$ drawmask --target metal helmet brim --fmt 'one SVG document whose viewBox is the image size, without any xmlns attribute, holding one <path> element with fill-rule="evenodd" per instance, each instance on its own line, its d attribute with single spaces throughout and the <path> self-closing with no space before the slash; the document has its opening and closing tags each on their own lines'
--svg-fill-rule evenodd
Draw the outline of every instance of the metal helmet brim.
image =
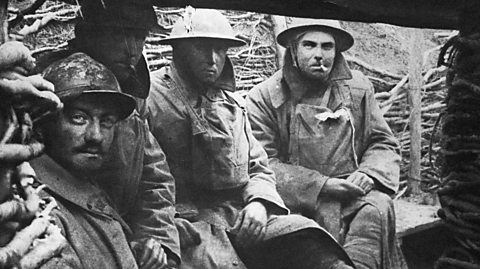
<svg viewBox="0 0 480 269">
<path fill-rule="evenodd" d="M 191 7 L 187 7 L 184 16 L 176 21 L 169 36 L 169 37 L 163 39 L 158 43 L 165 45 L 173 45 L 177 42 L 192 39 L 204 38 L 205 39 L 215 39 L 226 43 L 228 47 L 237 47 L 246 45 L 246 42 L 236 37 L 234 31 L 226 17 L 217 10 L 209 9 L 195 9 Z"/>
<path fill-rule="evenodd" d="M 292 18 L 292 22 L 290 24 L 287 29 L 278 34 L 277 39 L 277 43 L 286 48 L 290 46 L 291 39 L 295 37 L 300 33 L 308 31 L 316 31 L 314 30 L 325 32 L 331 34 L 335 38 L 336 44 L 337 49 L 341 52 L 345 51 L 349 49 L 353 46 L 354 42 L 353 36 L 349 33 L 343 29 L 341 27 L 339 22 L 334 20 L 314 19 L 304 18 Z"/>
<path fill-rule="evenodd" d="M 136 107 L 136 102 L 134 98 L 127 94 L 121 92 L 120 87 L 113 73 L 106 67 L 100 63 L 94 60 L 88 55 L 79 52 L 54 62 L 45 69 L 42 74 L 44 78 L 54 84 L 55 88 L 55 93 L 63 103 L 75 100 L 79 96 L 87 94 L 90 95 L 94 94 L 106 100 L 110 100 L 117 104 L 120 119 L 124 119 L 130 115 Z"/>
</svg>

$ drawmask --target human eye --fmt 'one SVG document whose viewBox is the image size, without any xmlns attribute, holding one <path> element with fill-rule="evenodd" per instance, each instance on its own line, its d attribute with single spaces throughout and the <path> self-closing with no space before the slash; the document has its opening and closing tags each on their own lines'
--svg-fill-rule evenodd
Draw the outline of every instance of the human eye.
<svg viewBox="0 0 480 269">
<path fill-rule="evenodd" d="M 333 42 L 330 42 L 322 44 L 323 49 L 327 50 L 331 50 L 335 48 L 335 44 Z"/>
<path fill-rule="evenodd" d="M 302 41 L 302 46 L 306 48 L 314 48 L 316 44 L 314 42 L 308 41 L 304 41 L 303 43 Z"/>
<path fill-rule="evenodd" d="M 80 111 L 72 111 L 71 113 L 70 111 L 69 117 L 70 121 L 74 124 L 78 125 L 82 125 L 86 123 L 88 121 L 88 117 L 84 112 Z"/>
<path fill-rule="evenodd" d="M 102 127 L 109 129 L 113 127 L 116 123 L 119 120 L 116 117 L 112 116 L 107 116 L 101 120 L 101 123 Z"/>
</svg>

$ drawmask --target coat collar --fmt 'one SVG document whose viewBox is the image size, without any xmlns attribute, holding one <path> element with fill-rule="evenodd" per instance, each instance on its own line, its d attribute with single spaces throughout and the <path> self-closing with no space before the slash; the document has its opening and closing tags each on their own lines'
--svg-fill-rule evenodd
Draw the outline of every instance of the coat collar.
<svg viewBox="0 0 480 269">
<path fill-rule="evenodd" d="M 41 183 L 47 185 L 48 189 L 57 195 L 66 200 L 90 212 L 108 216 L 116 219 L 120 217 L 110 205 L 104 192 L 98 187 L 87 181 L 76 178 L 70 173 L 48 156 L 45 154 L 29 162 L 36 173 L 38 178 Z"/>
<path fill-rule="evenodd" d="M 284 86 L 279 89 L 273 89 L 272 87 L 270 94 L 273 107 L 278 108 L 292 97 L 292 91 L 304 93 L 313 86 L 307 84 L 296 67 L 293 66 L 293 62 L 288 48 L 285 55 L 284 65 L 281 71 L 277 72 L 278 76 L 281 76 L 281 80 L 280 83 Z M 344 58 L 342 53 L 339 53 L 336 58 L 334 63 L 334 67 L 331 72 L 330 81 L 333 82 L 331 86 L 337 82 L 344 80 L 348 80 L 352 79 L 352 74 Z M 334 95 L 338 95 L 338 92 L 334 91 Z M 334 104 L 335 108 L 338 104 Z M 338 98 L 333 99 L 338 101 Z"/>
</svg>

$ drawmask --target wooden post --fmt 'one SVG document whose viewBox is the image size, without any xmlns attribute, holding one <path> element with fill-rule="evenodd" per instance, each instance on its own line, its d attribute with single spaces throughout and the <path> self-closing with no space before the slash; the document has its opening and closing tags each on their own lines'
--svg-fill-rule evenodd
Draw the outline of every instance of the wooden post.
<svg viewBox="0 0 480 269">
<path fill-rule="evenodd" d="M 2 44 L 8 41 L 8 0 L 0 0 L 0 44 Z"/>
<path fill-rule="evenodd" d="M 272 18 L 274 34 L 274 38 L 276 39 L 277 35 L 281 32 L 287 28 L 285 16 L 272 15 L 271 18 Z M 281 69 L 283 65 L 284 56 L 285 50 L 282 46 L 277 43 L 276 44 L 277 60 L 278 68 Z"/>
<path fill-rule="evenodd" d="M 411 111 L 409 124 L 410 132 L 410 164 L 408 176 L 408 184 L 412 194 L 417 194 L 421 192 L 420 188 L 421 174 L 421 136 L 422 132 L 421 119 L 421 87 L 423 86 L 422 69 L 423 36 L 422 29 L 411 29 L 410 41 L 409 72 L 409 84 L 408 99 Z"/>
</svg>

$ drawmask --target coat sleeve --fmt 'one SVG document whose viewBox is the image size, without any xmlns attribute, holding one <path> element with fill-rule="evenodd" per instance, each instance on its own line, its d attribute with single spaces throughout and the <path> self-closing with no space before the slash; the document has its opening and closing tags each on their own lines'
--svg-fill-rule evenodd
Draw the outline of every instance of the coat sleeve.
<svg viewBox="0 0 480 269">
<path fill-rule="evenodd" d="M 391 130 L 380 111 L 379 107 L 374 96 L 373 86 L 368 82 L 370 86 L 365 95 L 365 101 L 362 108 L 365 112 L 366 140 L 366 148 L 360 160 L 358 171 L 365 173 L 374 179 L 380 185 L 379 188 L 387 193 L 392 194 L 399 190 L 400 163 L 401 159 L 399 153 L 399 145 Z"/>
<path fill-rule="evenodd" d="M 170 254 L 174 254 L 178 262 L 180 258 L 180 249 L 178 232 L 174 223 L 175 205 L 175 185 L 174 180 L 169 170 L 165 155 L 158 143 L 148 129 L 148 125 L 145 125 L 146 131 L 145 130 L 146 140 L 144 154 L 144 163 L 135 212 L 130 221 L 134 235 L 133 240 L 140 240 L 155 237 Z"/>
<path fill-rule="evenodd" d="M 283 125 L 277 117 L 269 95 L 268 88 L 262 88 L 261 85 L 252 89 L 247 96 L 247 109 L 253 132 L 253 134 L 268 154 L 268 160 L 270 168 L 275 172 L 278 190 L 285 203 L 293 212 L 302 214 L 307 216 L 314 213 L 319 195 L 324 185 L 328 178 L 317 171 L 296 165 L 288 164 L 285 159 L 284 152 L 282 155 L 282 148 L 279 128 Z"/>
<path fill-rule="evenodd" d="M 65 233 L 66 229 L 68 226 L 67 221 L 62 215 L 61 211 L 57 209 L 57 210 L 52 211 L 51 218 L 53 223 L 60 228 L 62 234 L 67 240 L 66 244 L 59 254 L 53 257 L 40 266 L 41 269 L 64 268 L 66 269 L 83 268 L 83 265 L 79 257 L 70 243 L 68 238 Z"/>
<path fill-rule="evenodd" d="M 247 117 L 247 134 L 249 142 L 250 151 L 249 168 L 249 174 L 250 178 L 244 190 L 243 196 L 246 203 L 253 201 L 251 200 L 259 199 L 267 201 L 269 206 L 275 206 L 272 211 L 276 214 L 288 214 L 289 210 L 285 206 L 284 202 L 277 191 L 276 186 L 275 174 L 268 166 L 268 158 L 266 153 L 262 146 L 254 137 Z"/>
</svg>

